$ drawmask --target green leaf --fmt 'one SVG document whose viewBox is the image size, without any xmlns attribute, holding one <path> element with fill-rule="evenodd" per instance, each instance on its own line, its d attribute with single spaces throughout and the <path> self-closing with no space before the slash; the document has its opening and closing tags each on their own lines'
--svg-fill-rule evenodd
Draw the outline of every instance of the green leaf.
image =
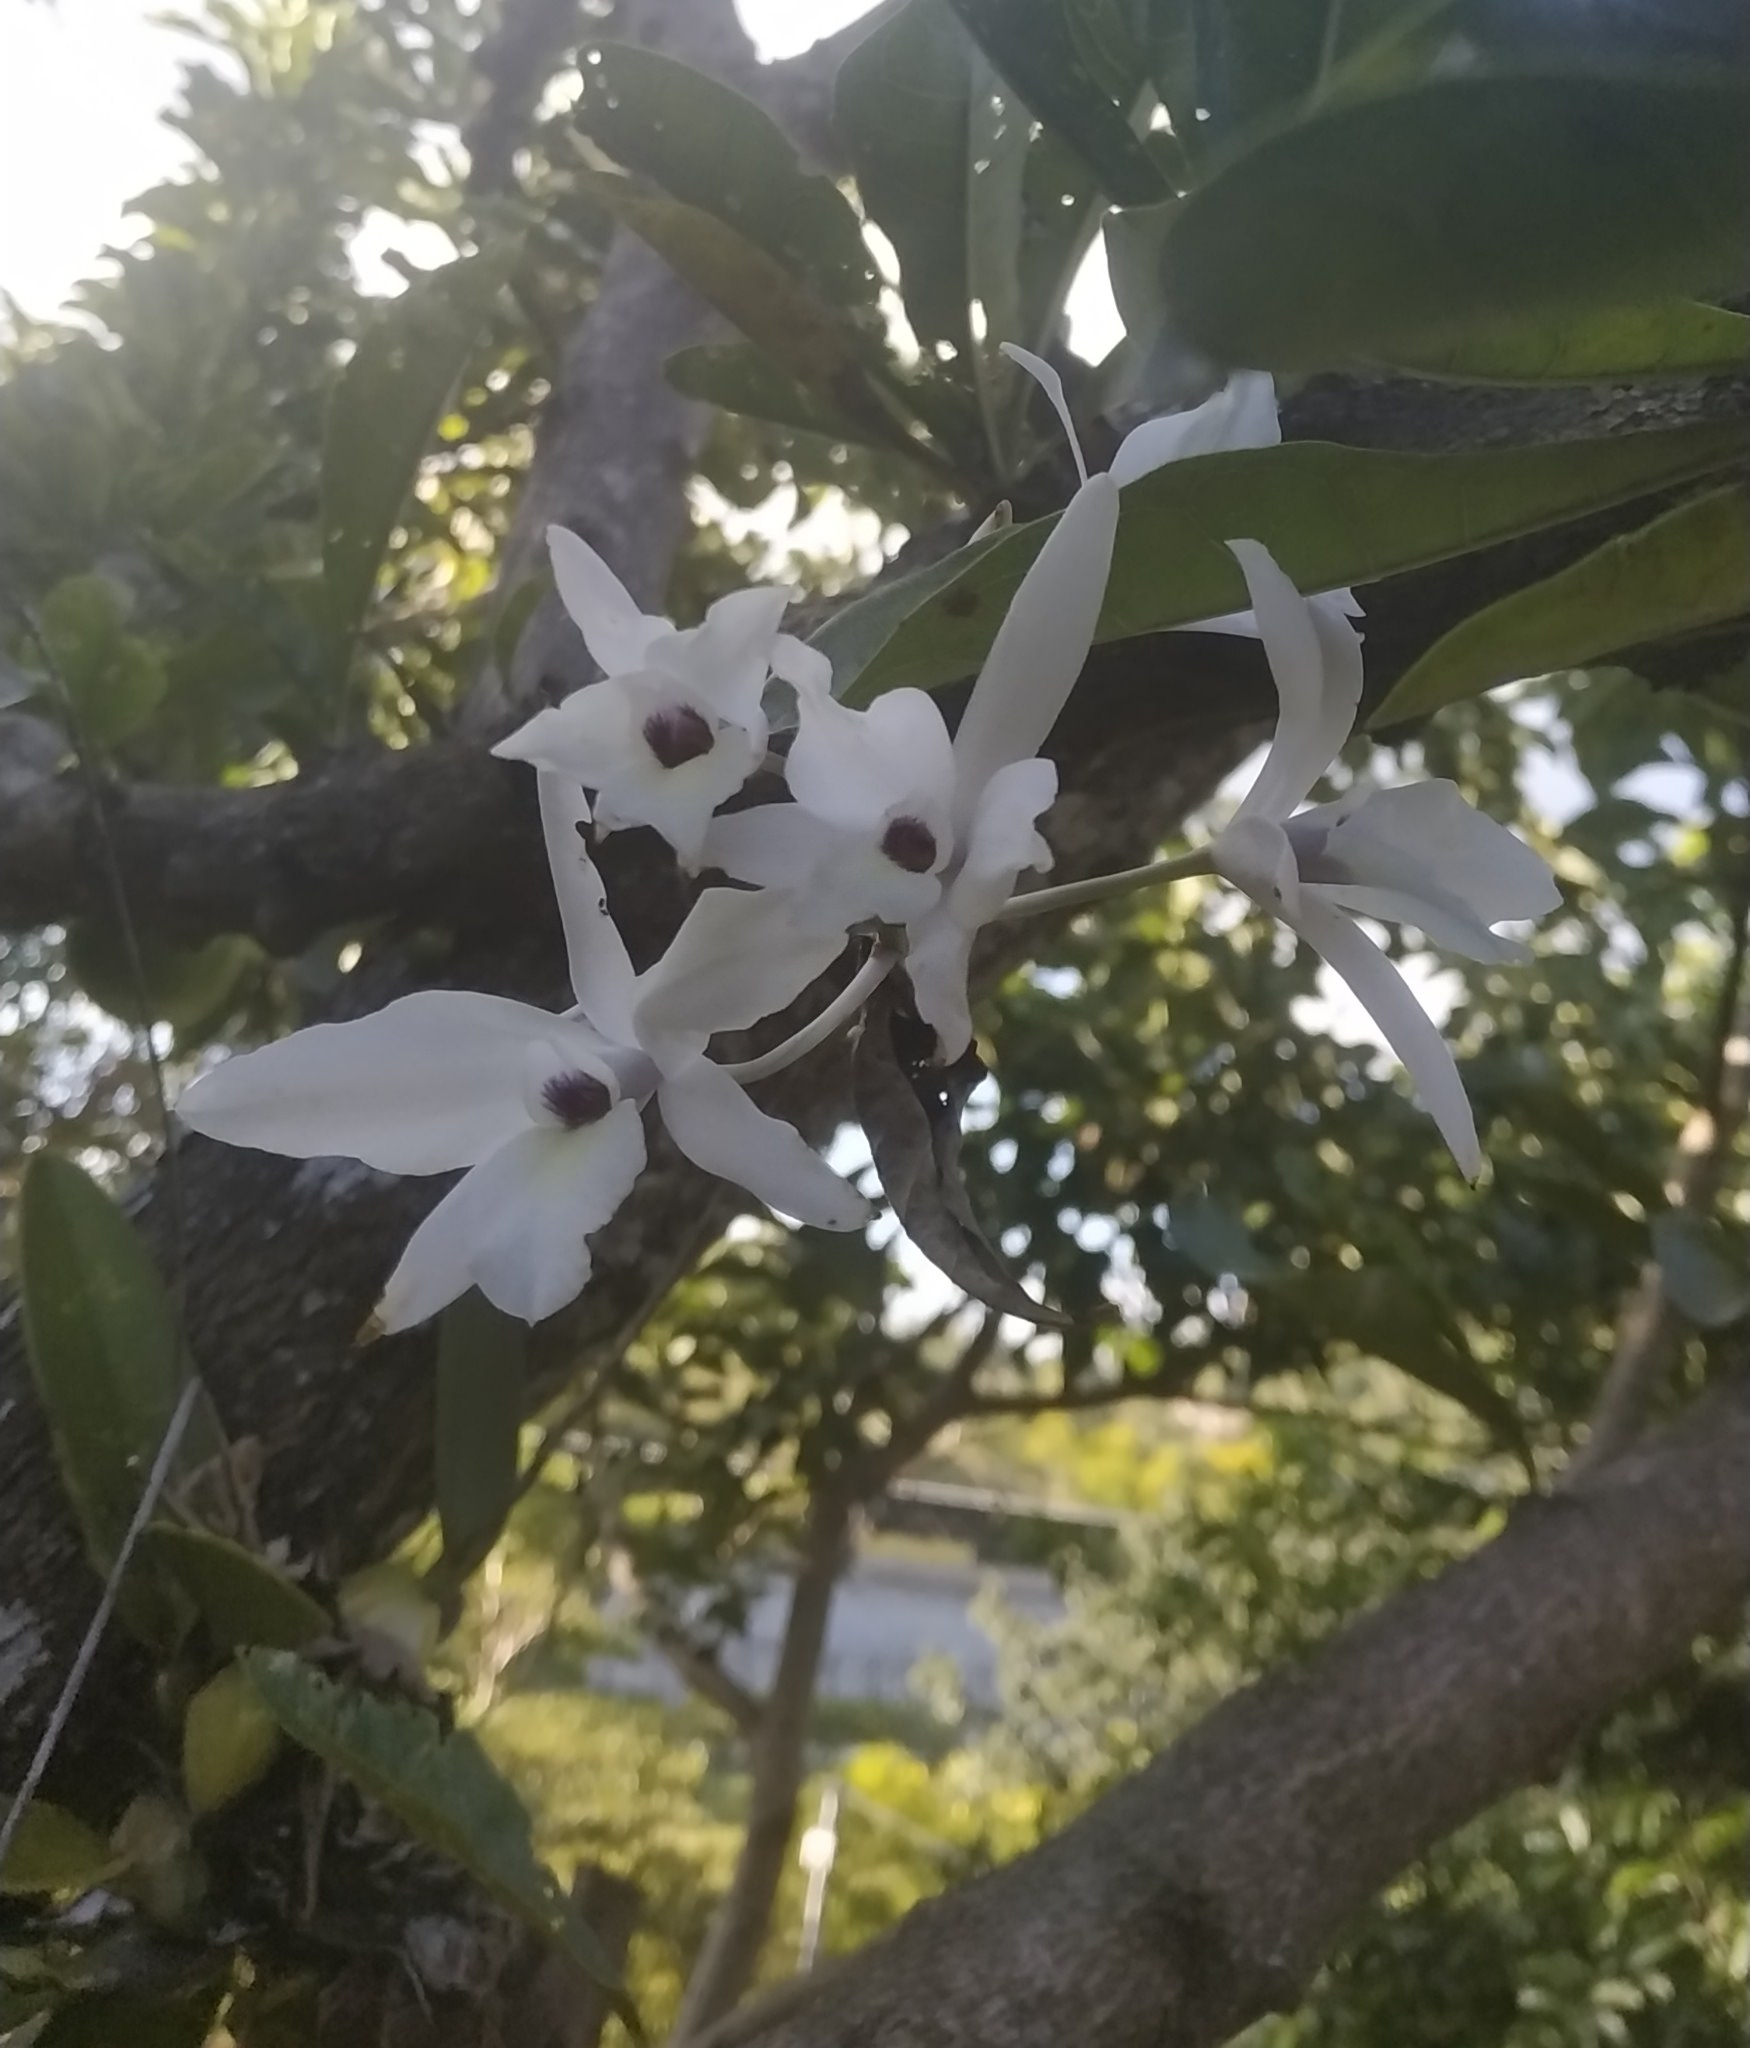
<svg viewBox="0 0 1750 2048">
<path fill-rule="evenodd" d="M 325 422 L 320 489 L 325 608 L 332 645 L 342 655 L 363 624 L 395 524 L 416 482 L 420 465 L 515 258 L 510 248 L 470 256 L 419 277 L 379 311 L 334 385 Z"/>
<path fill-rule="evenodd" d="M 25 1337 L 37 1392 L 50 1426 L 59 1471 L 97 1570 L 105 1573 L 112 1562 L 190 1370 L 166 1286 L 134 1229 L 113 1201 L 74 1163 L 54 1154 L 38 1153 L 27 1164 L 18 1203 L 18 1259 Z M 224 1454 L 223 1441 L 209 1407 L 201 1403 L 188 1426 L 174 1470 L 185 1476 Z M 123 1595 L 131 1621 L 153 1635 L 167 1622 L 146 1582 L 131 1583 Z"/>
<path fill-rule="evenodd" d="M 1576 667 L 1631 646 L 1736 616 L 1750 606 L 1750 493 L 1736 485 L 1691 500 L 1630 533 L 1619 534 L 1559 573 L 1489 605 L 1442 636 L 1403 676 L 1368 722 L 1376 727 L 1419 716 L 1510 681 Z"/>
<path fill-rule="evenodd" d="M 527 1325 L 493 1307 L 476 1289 L 469 1289 L 441 1318 L 438 1346 L 435 1458 L 437 1503 L 443 1538 L 445 1571 L 458 1583 L 486 1557 L 501 1532 L 517 1493 L 519 1432 L 523 1416 Z"/>
<path fill-rule="evenodd" d="M 84 1892 L 112 1877 L 124 1861 L 97 1832 L 65 1810 L 38 1799 L 26 1807 L 8 1850 L 4 1866 L 0 1868 L 0 1896 Z M 10 1810 L 12 1795 L 0 1792 L 0 1818 Z"/>
<path fill-rule="evenodd" d="M 697 345 L 675 352 L 664 365 L 668 381 L 683 394 L 732 412 L 760 419 L 788 429 L 816 433 L 834 440 L 884 449 L 915 452 L 915 447 L 884 413 L 878 426 L 855 419 L 798 381 L 767 353 L 748 342 Z"/>
<path fill-rule="evenodd" d="M 167 1523 L 152 1523 L 141 1533 L 136 1554 L 179 1585 L 199 1611 L 216 1645 L 226 1651 L 253 1645 L 293 1650 L 335 1632 L 337 1625 L 326 1609 L 296 1582 L 264 1558 L 238 1544 L 209 1532 Z"/>
<path fill-rule="evenodd" d="M 722 221 L 829 306 L 865 309 L 875 317 L 878 282 L 856 213 L 829 178 L 803 173 L 791 142 L 773 119 L 744 95 L 672 58 L 631 44 L 602 43 L 583 58 L 583 92 L 569 119 L 620 165 L 649 179 L 668 197 Z"/>
<path fill-rule="evenodd" d="M 874 30 L 842 63 L 835 82 L 835 119 L 849 152 L 863 208 L 890 240 L 898 258 L 907 317 L 921 343 L 949 342 L 962 356 L 970 356 L 968 264 L 968 190 L 973 174 L 968 143 L 972 90 L 972 45 L 946 0 L 915 0 Z"/>
<path fill-rule="evenodd" d="M 1163 244 L 1164 285 L 1185 336 L 1219 362 L 1301 370 L 1454 348 L 1479 327 L 1507 318 L 1561 316 L 1731 287 L 1744 276 L 1750 245 L 1750 85 L 1740 78 L 1476 74 L 1432 79 L 1406 91 L 1343 103 L 1268 136 L 1191 194 Z"/>
<path fill-rule="evenodd" d="M 57 674 L 70 697 L 81 735 L 103 746 L 120 742 L 147 722 L 163 700 L 168 683 L 163 662 L 151 648 L 127 631 L 125 597 L 108 577 L 90 572 L 65 579 L 48 592 L 40 608 L 39 623 Z"/>
<path fill-rule="evenodd" d="M 175 946 L 148 932 L 138 937 L 140 978 L 136 981 L 133 954 L 112 917 L 100 915 L 80 921 L 70 932 L 67 948 L 68 963 L 89 996 L 113 1015 L 138 1026 L 164 1021 L 180 1032 L 195 1030 L 221 1010 L 234 990 L 264 961 L 260 947 L 247 938 L 226 933 L 189 949 Z"/>
<path fill-rule="evenodd" d="M 593 1980 L 618 1993 L 621 1981 L 612 1963 L 533 1852 L 529 1814 L 468 1732 L 444 1733 L 429 1710 L 341 1686 L 286 1651 L 248 1651 L 241 1661 L 286 1734 L 359 1784 L 422 1841 L 459 1864 L 499 1903 L 550 1941 Z"/>
<path fill-rule="evenodd" d="M 1729 466 L 1750 449 L 1750 426 L 1684 428 L 1577 443 L 1427 456 L 1308 443 L 1194 458 L 1171 464 L 1127 487 L 1113 567 L 1097 638 L 1107 642 L 1221 615 L 1246 603 L 1244 584 L 1224 542 L 1231 536 L 1253 536 L 1267 545 L 1296 584 L 1309 591 L 1364 584 L 1547 527 Z M 976 673 L 1013 594 L 1050 530 L 1051 521 L 1035 521 L 1003 533 L 909 578 L 892 579 L 834 615 L 815 639 L 835 665 L 835 686 L 859 703 L 901 684 L 930 688 Z"/>
<path fill-rule="evenodd" d="M 1558 318 L 1520 318 L 1469 328 L 1450 342 L 1421 352 L 1395 353 L 1391 366 L 1419 375 L 1465 381 L 1511 384 L 1606 381 L 1669 375 L 1702 375 L 1731 372 L 1750 363 L 1750 317 L 1693 301 L 1672 300 Z"/>
<path fill-rule="evenodd" d="M 1146 204 L 1168 197 L 1171 188 L 1153 156 L 1129 127 L 1129 112 L 1144 82 L 1142 54 L 1131 47 L 1112 9 L 1077 0 L 1067 9 L 1062 0 L 950 0 L 967 30 L 1038 120 L 1053 131 L 1095 172 L 1109 197 L 1119 205 Z"/>
<path fill-rule="evenodd" d="M 1666 1291 L 1677 1308 L 1700 1328 L 1719 1328 L 1735 1322 L 1750 1312 L 1750 1258 L 1742 1238 L 1735 1239 L 1716 1222 L 1692 1212 L 1670 1209 L 1653 1218 L 1651 1225 L 1653 1247 Z"/>
<path fill-rule="evenodd" d="M 827 309 L 766 252 L 707 211 L 667 197 L 639 191 L 630 179 L 574 166 L 568 174 L 581 191 L 641 237 L 754 344 L 800 384 L 855 424 L 863 438 L 914 449 L 901 419 L 877 391 L 865 367 L 866 345 L 846 322 Z"/>
</svg>

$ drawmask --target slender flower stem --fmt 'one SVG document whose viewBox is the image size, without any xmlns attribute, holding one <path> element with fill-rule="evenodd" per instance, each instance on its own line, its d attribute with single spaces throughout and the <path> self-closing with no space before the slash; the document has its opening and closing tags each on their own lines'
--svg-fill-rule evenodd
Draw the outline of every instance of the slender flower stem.
<svg viewBox="0 0 1750 2048">
<path fill-rule="evenodd" d="M 897 964 L 898 954 L 878 944 L 843 991 L 816 1017 L 767 1053 L 725 1067 L 725 1071 L 743 1084 L 765 1078 L 795 1064 L 854 1018 L 864 1003 Z"/>
<path fill-rule="evenodd" d="M 1072 883 L 1022 893 L 1010 899 L 996 914 L 997 919 L 1014 919 L 1048 911 L 1072 909 L 1169 881 L 1208 875 L 1214 872 L 1207 849 L 1186 855 Z"/>
</svg>

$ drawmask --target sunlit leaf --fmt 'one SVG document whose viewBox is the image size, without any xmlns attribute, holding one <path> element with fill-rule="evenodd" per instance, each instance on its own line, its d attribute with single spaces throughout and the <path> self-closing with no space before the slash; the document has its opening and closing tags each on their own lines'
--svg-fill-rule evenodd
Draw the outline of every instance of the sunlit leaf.
<svg viewBox="0 0 1750 2048">
<path fill-rule="evenodd" d="M 1522 318 L 1468 328 L 1458 338 L 1422 352 L 1394 351 L 1391 366 L 1425 376 L 1504 384 L 1535 384 L 1727 373 L 1750 364 L 1750 317 L 1689 300 L 1670 300 L 1554 319 Z"/>
<path fill-rule="evenodd" d="M 1234 535 L 1261 539 L 1299 586 L 1308 591 L 1363 584 L 1536 530 L 1732 465 L 1750 446 L 1750 427 L 1691 427 L 1568 444 L 1430 456 L 1306 443 L 1195 458 L 1168 465 L 1127 488 L 1098 641 L 1120 639 L 1220 615 L 1246 603 L 1244 584 L 1225 544 Z M 904 683 L 929 688 L 977 672 L 1003 614 L 1053 523 L 1035 520 L 908 577 L 891 579 L 835 614 L 816 637 L 855 702 Z"/>
<path fill-rule="evenodd" d="M 1490 605 L 1441 637 L 1402 677 L 1370 721 L 1377 726 L 1420 715 L 1514 679 L 1582 666 L 1604 655 L 1738 615 L 1750 607 L 1750 493 L 1736 485 L 1692 500 L 1642 527 L 1612 539 L 1565 570 Z"/>
<path fill-rule="evenodd" d="M 1192 193 L 1163 243 L 1164 284 L 1184 336 L 1219 362 L 1298 370 L 1458 347 L 1475 328 L 1509 317 L 1548 317 L 1731 288 L 1750 268 L 1750 84 L 1729 74 L 1680 78 L 1477 73 L 1433 78 L 1409 90 L 1340 104 L 1266 137 Z"/>
<path fill-rule="evenodd" d="M 163 700 L 168 681 L 160 655 L 127 629 L 125 597 L 107 576 L 89 572 L 64 579 L 48 592 L 41 604 L 38 622 L 58 679 L 71 701 L 80 737 L 106 746 L 123 740 L 147 722 Z"/>
<path fill-rule="evenodd" d="M 493 1307 L 476 1289 L 469 1289 L 441 1318 L 437 1355 L 436 1492 L 446 1570 L 457 1582 L 483 1560 L 497 1539 L 517 1492 L 519 1431 L 523 1416 L 527 1325 Z"/>
<path fill-rule="evenodd" d="M 422 1841 L 462 1866 L 495 1900 L 551 1942 L 592 1979 L 617 1992 L 620 1974 L 533 1851 L 529 1814 L 468 1732 L 444 1733 L 434 1715 L 419 1706 L 343 1687 L 287 1652 L 245 1652 L 244 1667 L 288 1736 L 355 1781 Z"/>
<path fill-rule="evenodd" d="M 582 66 L 583 92 L 568 118 L 621 166 L 648 179 L 671 199 L 714 216 L 764 253 L 823 302 L 838 308 L 874 308 L 878 283 L 856 214 L 830 179 L 802 171 L 793 145 L 772 117 L 735 89 L 659 52 L 630 44 L 602 43 L 587 51 Z"/>
<path fill-rule="evenodd" d="M 343 654 L 364 621 L 395 524 L 414 487 L 420 466 L 515 258 L 514 247 L 469 256 L 416 278 L 400 296 L 383 304 L 334 385 L 326 416 L 321 469 L 321 523 L 326 615 L 334 648 Z"/>
<path fill-rule="evenodd" d="M 267 1708 L 249 1675 L 236 1665 L 224 1667 L 195 1692 L 184 1711 L 181 1762 L 183 1788 L 190 1812 L 197 1817 L 220 1810 L 259 1782 L 274 1762 L 283 1740 L 279 1723 Z"/>
<path fill-rule="evenodd" d="M 706 210 L 638 189 L 630 179 L 577 166 L 567 173 L 580 189 L 647 242 L 666 262 L 792 378 L 855 423 L 863 438 L 884 441 L 905 439 L 904 421 L 894 402 L 879 393 L 866 368 L 867 345 L 845 321 L 818 301 L 770 255 Z"/>
<path fill-rule="evenodd" d="M 123 1862 L 102 1835 L 64 1809 L 37 1798 L 23 1813 L 0 1871 L 0 1896 L 83 1892 L 113 1876 Z M 11 1794 L 0 1790 L 0 1818 L 10 1810 Z"/>
</svg>

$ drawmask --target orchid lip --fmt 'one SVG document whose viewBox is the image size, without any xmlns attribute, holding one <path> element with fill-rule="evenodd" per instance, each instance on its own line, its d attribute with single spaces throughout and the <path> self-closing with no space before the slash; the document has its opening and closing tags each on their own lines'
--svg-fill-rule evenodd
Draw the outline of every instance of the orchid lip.
<svg viewBox="0 0 1750 2048">
<path fill-rule="evenodd" d="M 646 718 L 642 729 L 643 737 L 660 766 L 673 771 L 710 753 L 716 741 L 712 726 L 701 713 L 687 705 L 670 705 Z"/>
<path fill-rule="evenodd" d="M 880 842 L 881 853 L 897 867 L 907 874 L 928 874 L 938 859 L 938 842 L 928 826 L 915 817 L 902 816 L 894 819 L 888 824 Z"/>
<path fill-rule="evenodd" d="M 613 1093 L 603 1080 L 581 1071 L 569 1070 L 552 1076 L 543 1083 L 540 1093 L 543 1107 L 567 1130 L 577 1130 L 600 1121 L 614 1105 Z"/>
</svg>

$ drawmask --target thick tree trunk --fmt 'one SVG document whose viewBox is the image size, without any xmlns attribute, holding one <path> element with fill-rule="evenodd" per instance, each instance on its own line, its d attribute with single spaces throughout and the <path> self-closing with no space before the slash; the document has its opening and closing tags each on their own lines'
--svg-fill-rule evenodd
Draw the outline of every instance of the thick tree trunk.
<svg viewBox="0 0 1750 2048">
<path fill-rule="evenodd" d="M 1554 1769 L 1588 1726 L 1685 1659 L 1699 1635 L 1738 1626 L 1750 1579 L 1743 1499 L 1750 1462 L 1750 1364 L 1741 1345 L 1738 1374 L 1664 1438 L 1626 1454 L 1569 1494 L 1525 1502 L 1500 1537 L 1438 1578 L 1403 1591 L 1345 1630 L 1300 1670 L 1275 1673 L 1231 1698 L 1181 1741 L 1035 1852 L 914 1912 L 895 1932 L 856 1955 L 754 2001 L 694 2048 L 1062 2048 L 1217 2048 L 1263 2014 L 1292 2009 L 1347 1924 L 1398 1871 L 1509 1792 Z"/>
<path fill-rule="evenodd" d="M 800 1555 L 776 1671 L 750 1743 L 750 1791 L 747 1823 L 730 1886 L 718 1908 L 688 1982 L 671 2039 L 682 2045 L 737 2006 L 751 1982 L 770 1926 L 772 1911 L 790 1848 L 806 1766 L 807 1733 L 834 1594 L 848 1558 L 849 1517 L 845 1506 L 830 1495 L 817 1500 Z"/>
</svg>

